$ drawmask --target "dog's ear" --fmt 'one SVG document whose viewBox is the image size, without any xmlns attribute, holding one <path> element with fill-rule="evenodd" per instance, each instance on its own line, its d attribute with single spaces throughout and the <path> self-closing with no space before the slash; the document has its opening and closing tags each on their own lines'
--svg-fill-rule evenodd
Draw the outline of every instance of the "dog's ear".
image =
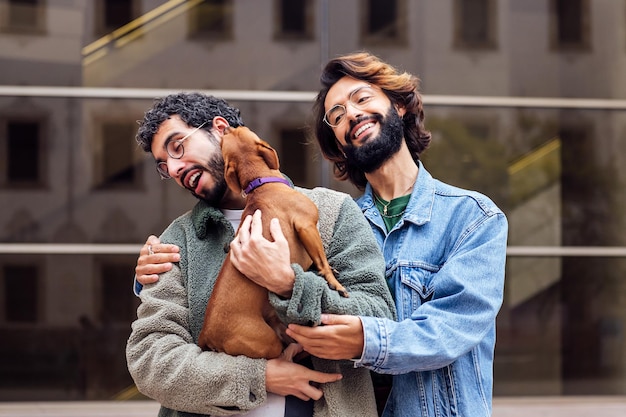
<svg viewBox="0 0 626 417">
<path fill-rule="evenodd" d="M 263 159 L 269 168 L 275 170 L 279 170 L 279 161 L 277 153 L 268 143 L 260 139 L 257 141 L 257 145 L 259 154 Z"/>
<path fill-rule="evenodd" d="M 221 147 L 224 160 L 224 178 L 228 187 L 235 193 L 241 193 L 242 187 L 239 180 L 238 169 L 238 158 L 232 158 L 232 148 L 237 140 L 237 136 L 234 128 L 228 126 L 224 129 L 224 133 L 222 137 Z"/>
<path fill-rule="evenodd" d="M 229 188 L 236 194 L 240 193 L 243 189 L 239 181 L 239 178 L 237 173 L 236 164 L 231 162 L 226 161 L 225 176 L 225 180 Z"/>
</svg>

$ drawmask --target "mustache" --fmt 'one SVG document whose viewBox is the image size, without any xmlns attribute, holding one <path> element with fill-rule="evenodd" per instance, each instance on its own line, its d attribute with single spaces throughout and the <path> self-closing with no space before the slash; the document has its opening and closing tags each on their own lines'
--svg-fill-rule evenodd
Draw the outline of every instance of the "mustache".
<svg viewBox="0 0 626 417">
<path fill-rule="evenodd" d="M 381 114 L 376 113 L 368 116 L 362 116 L 354 120 L 349 122 L 349 128 L 345 135 L 344 139 L 347 144 L 352 144 L 352 140 L 351 133 L 355 126 L 365 121 L 369 121 L 370 120 L 381 123 L 384 119 Z"/>
</svg>

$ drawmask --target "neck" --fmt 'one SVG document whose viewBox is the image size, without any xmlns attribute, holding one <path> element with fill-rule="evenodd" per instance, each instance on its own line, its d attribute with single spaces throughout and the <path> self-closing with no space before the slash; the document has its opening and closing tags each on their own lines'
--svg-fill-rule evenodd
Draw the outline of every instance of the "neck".
<svg viewBox="0 0 626 417">
<path fill-rule="evenodd" d="M 418 166 L 413 160 L 405 143 L 403 143 L 401 149 L 378 169 L 371 173 L 366 174 L 366 177 L 376 195 L 385 200 L 390 201 L 394 199 L 410 193 L 418 175 Z"/>
<path fill-rule="evenodd" d="M 245 198 L 239 193 L 234 193 L 229 187 L 222 198 L 219 204 L 219 208 L 223 209 L 227 209 L 236 210 L 243 209 L 245 206 Z"/>
</svg>

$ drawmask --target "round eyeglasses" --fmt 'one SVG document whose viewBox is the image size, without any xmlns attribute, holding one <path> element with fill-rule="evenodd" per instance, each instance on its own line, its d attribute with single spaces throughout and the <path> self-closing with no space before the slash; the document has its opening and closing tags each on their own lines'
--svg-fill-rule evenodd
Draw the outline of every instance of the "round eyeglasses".
<svg viewBox="0 0 626 417">
<path fill-rule="evenodd" d="M 323 120 L 326 124 L 333 128 L 337 127 L 345 120 L 345 116 L 347 111 L 346 106 L 348 104 L 359 110 L 363 110 L 366 105 L 375 97 L 375 91 L 370 85 L 366 85 L 353 90 L 350 94 L 347 101 L 343 104 L 337 104 L 330 108 L 325 114 Z"/>
<path fill-rule="evenodd" d="M 170 140 L 165 146 L 167 153 L 171 158 L 176 159 L 181 159 L 184 154 L 184 149 L 183 142 L 204 126 L 208 122 L 204 122 L 193 130 L 193 131 L 186 135 L 182 138 L 178 140 Z M 167 161 L 161 161 L 156 164 L 156 169 L 162 180 L 169 179 L 171 178 L 168 169 Z"/>
</svg>

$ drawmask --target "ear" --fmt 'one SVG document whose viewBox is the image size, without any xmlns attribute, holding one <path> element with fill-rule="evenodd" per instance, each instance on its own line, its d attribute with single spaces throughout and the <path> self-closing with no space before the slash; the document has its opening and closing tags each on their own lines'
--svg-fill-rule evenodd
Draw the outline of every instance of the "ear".
<svg viewBox="0 0 626 417">
<path fill-rule="evenodd" d="M 406 108 L 403 106 L 397 105 L 395 106 L 397 111 L 397 112 L 401 119 L 406 113 Z"/>
<path fill-rule="evenodd" d="M 226 165 L 225 172 L 225 180 L 228 186 L 234 193 L 240 193 L 243 189 L 239 181 L 235 164 L 229 161 L 225 161 Z"/>
<path fill-rule="evenodd" d="M 212 127 L 217 130 L 223 135 L 227 132 L 226 131 L 230 126 L 227 120 L 221 116 L 217 116 L 213 118 L 212 123 Z"/>
<path fill-rule="evenodd" d="M 277 153 L 270 145 L 263 140 L 259 139 L 257 143 L 258 152 L 265 162 L 270 169 L 279 170 L 279 161 Z"/>
</svg>

